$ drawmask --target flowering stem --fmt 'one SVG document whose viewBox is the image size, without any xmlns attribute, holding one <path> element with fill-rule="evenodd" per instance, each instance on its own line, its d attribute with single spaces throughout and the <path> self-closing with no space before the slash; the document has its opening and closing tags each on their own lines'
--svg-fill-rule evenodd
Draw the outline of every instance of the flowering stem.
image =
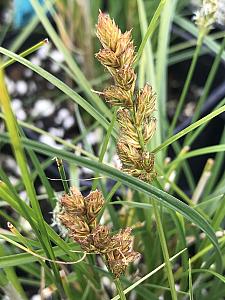
<svg viewBox="0 0 225 300">
<path fill-rule="evenodd" d="M 205 35 L 205 31 L 203 30 L 201 30 L 198 36 L 196 48 L 192 59 L 191 65 L 189 69 L 187 77 L 185 82 L 184 87 L 181 94 L 175 114 L 173 118 L 172 123 L 169 129 L 168 136 L 170 136 L 172 135 L 177 122 L 179 116 L 183 107 L 184 102 L 186 98 L 187 94 L 193 75 L 196 65 L 198 57 L 200 53 L 203 42 L 204 37 Z"/>
<path fill-rule="evenodd" d="M 158 231 L 160 242 L 162 249 L 164 259 L 167 271 L 167 273 L 170 289 L 172 300 L 177 300 L 177 296 L 175 288 L 175 284 L 173 275 L 167 246 L 162 224 L 160 217 L 159 211 L 156 203 L 155 200 L 152 200 L 152 203 L 156 221 Z"/>
<path fill-rule="evenodd" d="M 122 285 L 119 279 L 120 278 L 116 278 L 115 280 L 114 278 L 114 282 L 116 286 L 118 294 L 119 295 L 121 300 L 126 300 L 126 297 L 123 290 Z"/>
</svg>

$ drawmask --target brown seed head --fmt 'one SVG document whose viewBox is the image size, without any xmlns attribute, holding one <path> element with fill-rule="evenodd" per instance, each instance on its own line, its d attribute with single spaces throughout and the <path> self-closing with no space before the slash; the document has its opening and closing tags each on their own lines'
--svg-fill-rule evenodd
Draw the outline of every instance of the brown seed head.
<svg viewBox="0 0 225 300">
<path fill-rule="evenodd" d="M 122 230 L 117 234 L 112 237 L 112 241 L 114 242 L 114 248 L 110 253 L 109 251 L 106 255 L 107 262 L 111 271 L 114 275 L 117 278 L 121 276 L 125 271 L 128 264 L 133 262 L 134 261 L 139 257 L 139 253 L 133 251 L 132 246 L 132 242 L 133 240 L 130 234 L 131 234 L 131 229 L 129 228 L 125 228 L 127 229 Z"/>
<path fill-rule="evenodd" d="M 104 200 L 103 196 L 101 192 L 97 190 L 90 192 L 90 194 L 86 197 L 84 198 L 86 209 L 86 213 L 87 219 L 89 224 L 93 222 L 97 216 L 104 204 Z"/>
<path fill-rule="evenodd" d="M 70 229 L 72 233 L 73 234 L 80 237 L 85 237 L 90 233 L 90 229 L 88 225 L 85 221 L 78 217 L 74 217 L 74 222 L 73 226 L 70 227 Z"/>
<path fill-rule="evenodd" d="M 153 171 L 154 169 L 154 162 L 155 158 L 153 153 L 146 151 L 145 150 L 142 154 L 142 161 L 143 167 L 146 171 L 147 172 L 149 173 Z"/>
<path fill-rule="evenodd" d="M 114 86 L 111 86 L 103 90 L 103 92 L 107 102 L 114 106 L 121 106 L 128 107 L 132 107 L 133 104 L 131 98 L 131 93 L 129 90 L 127 91 L 118 86 Z"/>
<path fill-rule="evenodd" d="M 135 50 L 133 44 L 133 42 L 130 42 L 130 43 L 126 49 L 126 51 L 125 51 L 121 54 L 119 58 L 120 60 L 120 65 L 123 66 L 127 66 L 132 67 L 133 64 L 135 60 Z"/>
<path fill-rule="evenodd" d="M 120 248 L 118 249 L 125 251 L 123 252 L 129 251 L 129 250 L 132 246 L 133 239 L 131 235 L 132 229 L 129 227 L 125 228 L 127 229 L 123 229 L 118 232 L 118 233 L 114 235 L 112 239 L 116 242 L 116 248 Z"/>
<path fill-rule="evenodd" d="M 128 48 L 134 48 L 133 45 L 133 43 L 131 39 L 131 29 L 130 31 L 126 31 L 123 35 L 122 33 L 120 37 L 117 41 L 116 49 L 115 54 L 119 57 L 121 58 L 125 52 L 126 52 Z"/>
<path fill-rule="evenodd" d="M 103 13 L 100 11 L 98 18 L 98 23 L 96 27 L 97 31 L 96 34 L 99 39 L 101 43 L 104 48 L 109 48 L 115 53 L 118 40 L 121 36 L 121 32 L 117 25 L 115 23 L 113 19 L 112 21 L 108 15 Z"/>
<path fill-rule="evenodd" d="M 86 210 L 85 207 L 84 203 L 84 199 L 82 195 L 79 190 L 75 187 L 72 187 L 70 190 L 70 195 L 68 194 L 63 195 L 61 199 L 61 204 L 69 214 L 73 214 L 79 216 L 84 215 Z"/>
<path fill-rule="evenodd" d="M 136 74 L 134 73 L 134 69 L 128 66 L 125 66 L 121 68 L 116 72 L 116 74 L 114 78 L 118 85 L 122 88 L 126 90 L 132 90 L 133 92 L 134 88 L 136 79 Z"/>
<path fill-rule="evenodd" d="M 152 180 L 157 176 L 157 172 L 156 174 L 155 170 L 151 171 L 153 172 L 147 172 L 145 171 L 141 173 L 138 177 L 140 180 L 144 181 L 149 183 L 153 181 Z"/>
<path fill-rule="evenodd" d="M 109 49 L 101 49 L 95 56 L 103 65 L 107 67 L 118 68 L 120 67 L 120 61 L 119 59 L 113 51 Z"/>
<path fill-rule="evenodd" d="M 108 260 L 108 264 L 109 268 L 116 278 L 119 278 L 126 270 L 127 266 L 131 263 L 132 263 L 140 257 L 140 253 L 133 251 L 126 255 L 127 256 L 120 254 L 122 255 L 117 255 L 117 258 L 112 259 Z"/>
<path fill-rule="evenodd" d="M 136 98 L 135 108 L 136 114 L 136 122 L 138 126 L 141 126 L 143 123 L 144 119 L 148 119 L 151 116 L 155 109 L 155 105 L 156 97 L 155 93 L 153 93 L 152 88 L 150 85 L 146 84 L 144 88 L 139 91 Z"/>
<path fill-rule="evenodd" d="M 141 155 L 139 150 L 129 144 L 125 143 L 122 142 L 124 141 L 119 141 L 117 144 L 117 152 L 121 161 L 123 165 L 123 168 L 135 166 L 140 166 L 141 160 Z"/>
<path fill-rule="evenodd" d="M 92 231 L 92 236 L 93 244 L 96 250 L 101 253 L 105 253 L 109 251 L 109 248 L 111 244 L 111 239 L 109 231 L 109 229 L 107 226 L 99 225 Z"/>
<path fill-rule="evenodd" d="M 64 213 L 59 215 L 59 219 L 61 220 L 62 224 L 68 228 L 70 232 L 70 235 L 74 238 L 75 236 L 80 237 L 86 237 L 90 232 L 90 230 L 86 222 L 82 219 L 77 216 L 72 216 L 66 213 L 66 212 Z"/>
<path fill-rule="evenodd" d="M 156 119 L 152 117 L 152 119 L 151 117 L 148 123 L 147 121 L 144 125 L 143 130 L 143 137 L 146 144 L 147 144 L 147 143 L 153 136 L 155 132 L 156 128 Z"/>
<path fill-rule="evenodd" d="M 129 144 L 134 147 L 137 148 L 141 148 L 137 131 L 135 126 L 131 117 L 130 111 L 127 109 L 119 109 L 117 113 L 117 116 L 118 122 L 120 126 L 120 141 L 124 143 L 125 144 Z"/>
</svg>

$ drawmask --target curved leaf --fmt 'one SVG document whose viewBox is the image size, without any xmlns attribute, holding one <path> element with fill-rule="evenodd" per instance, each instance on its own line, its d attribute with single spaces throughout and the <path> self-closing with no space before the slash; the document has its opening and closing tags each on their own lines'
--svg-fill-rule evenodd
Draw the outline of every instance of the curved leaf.
<svg viewBox="0 0 225 300">
<path fill-rule="evenodd" d="M 213 229 L 207 221 L 196 211 L 178 199 L 171 195 L 153 186 L 138 179 L 128 175 L 112 167 L 105 164 L 94 161 L 83 157 L 77 156 L 74 154 L 64 150 L 56 149 L 44 144 L 26 139 L 22 139 L 24 146 L 31 148 L 36 152 L 44 154 L 48 156 L 58 157 L 71 163 L 74 163 L 80 166 L 89 168 L 94 171 L 105 175 L 113 179 L 121 182 L 125 185 L 135 190 L 146 194 L 151 198 L 156 200 L 166 207 L 176 211 L 183 215 L 187 219 L 192 222 L 200 228 L 207 236 L 211 241 L 215 248 L 218 254 L 216 258 L 220 261 L 218 265 L 222 266 L 221 259 L 221 255 L 219 247 L 218 242 Z M 1 139 L 8 142 L 7 134 L 0 134 Z"/>
<path fill-rule="evenodd" d="M 223 275 L 219 274 L 213 270 L 209 269 L 192 269 L 191 272 L 194 273 L 207 273 L 208 275 L 212 275 L 216 277 L 224 283 L 225 283 L 225 277 Z"/>
<path fill-rule="evenodd" d="M 192 157 L 214 153 L 223 152 L 225 151 L 225 144 L 221 144 L 221 145 L 210 146 L 194 150 L 182 155 L 183 156 L 178 157 L 169 164 L 167 164 L 171 167 L 176 164 L 181 162 L 182 161 Z"/>
</svg>

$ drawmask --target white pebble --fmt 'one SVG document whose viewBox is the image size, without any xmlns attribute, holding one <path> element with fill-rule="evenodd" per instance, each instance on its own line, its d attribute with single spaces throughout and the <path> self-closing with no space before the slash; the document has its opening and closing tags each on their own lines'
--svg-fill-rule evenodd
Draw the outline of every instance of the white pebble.
<svg viewBox="0 0 225 300">
<path fill-rule="evenodd" d="M 96 129 L 92 132 L 88 133 L 87 138 L 88 142 L 92 145 L 97 143 L 101 141 L 102 139 L 102 130 L 99 128 Z"/>
<path fill-rule="evenodd" d="M 16 116 L 18 120 L 24 121 L 25 120 L 27 115 L 26 114 L 24 110 L 22 109 L 18 109 L 20 110 L 16 111 Z"/>
<path fill-rule="evenodd" d="M 28 87 L 25 81 L 21 80 L 18 80 L 16 83 L 16 90 L 19 94 L 23 95 L 27 93 Z"/>
<path fill-rule="evenodd" d="M 45 117 L 49 116 L 54 112 L 55 108 L 51 101 L 46 99 L 40 99 L 35 102 L 33 110 L 31 111 L 31 115 L 34 117 Z"/>
<path fill-rule="evenodd" d="M 41 300 L 41 296 L 37 294 L 38 295 L 33 295 L 31 298 L 31 300 Z"/>
<path fill-rule="evenodd" d="M 25 68 L 24 74 L 27 78 L 31 77 L 33 75 L 33 71 L 32 70 L 27 68 L 26 70 Z"/>
<path fill-rule="evenodd" d="M 14 111 L 15 109 L 15 111 L 21 108 L 22 104 L 21 100 L 17 98 L 14 98 L 11 103 L 12 103 L 12 107 Z"/>
<path fill-rule="evenodd" d="M 40 60 L 37 56 L 33 56 L 30 60 L 34 65 L 36 65 L 40 66 L 41 65 L 41 61 Z"/>
<path fill-rule="evenodd" d="M 66 118 L 65 119 L 63 122 L 63 126 L 65 129 L 69 129 L 74 123 L 74 118 L 71 116 L 70 116 Z"/>
<path fill-rule="evenodd" d="M 52 50 L 49 56 L 54 60 L 58 62 L 62 62 L 64 61 L 64 57 L 62 53 L 55 49 L 53 50 Z"/>
<path fill-rule="evenodd" d="M 51 72 L 55 73 L 59 72 L 60 68 L 60 66 L 58 64 L 54 63 L 53 62 L 50 66 L 50 68 Z"/>
<path fill-rule="evenodd" d="M 36 86 L 35 81 L 34 83 L 33 81 L 29 83 L 29 91 L 34 93 L 35 92 L 37 91 L 37 84 Z"/>
<path fill-rule="evenodd" d="M 62 108 L 64 109 L 60 109 L 58 112 L 56 117 L 55 118 L 55 122 L 58 124 L 62 124 L 62 123 L 66 118 L 70 116 L 70 113 L 68 109 Z"/>
<path fill-rule="evenodd" d="M 40 141 L 41 142 L 46 144 L 52 147 L 60 149 L 64 147 L 63 146 L 56 143 L 54 139 L 46 135 L 41 135 L 39 139 Z"/>
<path fill-rule="evenodd" d="M 55 136 L 59 137 L 63 137 L 64 133 L 64 130 L 61 128 L 55 128 L 51 127 L 50 129 L 49 127 L 49 133 L 50 133 Z"/>
<path fill-rule="evenodd" d="M 46 43 L 45 45 L 40 48 L 37 52 L 37 56 L 42 60 L 45 59 L 49 52 L 51 45 L 50 43 Z"/>
</svg>

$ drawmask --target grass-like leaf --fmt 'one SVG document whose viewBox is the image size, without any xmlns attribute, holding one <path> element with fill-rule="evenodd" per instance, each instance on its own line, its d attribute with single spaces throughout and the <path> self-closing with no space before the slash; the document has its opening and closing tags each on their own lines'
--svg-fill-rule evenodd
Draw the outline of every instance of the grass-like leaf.
<svg viewBox="0 0 225 300">
<path fill-rule="evenodd" d="M 187 219 L 192 222 L 205 232 L 208 238 L 210 239 L 218 253 L 218 259 L 221 260 L 221 255 L 216 236 L 213 229 L 205 219 L 196 211 L 192 208 L 182 202 L 178 199 L 159 189 L 153 186 L 126 174 L 110 166 L 81 157 L 69 152 L 63 150 L 55 149 L 47 145 L 25 139 L 23 139 L 24 146 L 32 149 L 38 153 L 41 153 L 49 156 L 62 158 L 64 160 L 75 164 L 79 166 L 86 167 L 94 171 L 105 175 L 113 179 L 121 182 L 125 185 L 137 191 L 142 192 L 151 198 L 156 200 L 160 203 L 166 207 L 176 211 L 180 213 Z M 2 139 L 7 140 L 7 136 L 2 134 L 1 135 Z"/>
</svg>

